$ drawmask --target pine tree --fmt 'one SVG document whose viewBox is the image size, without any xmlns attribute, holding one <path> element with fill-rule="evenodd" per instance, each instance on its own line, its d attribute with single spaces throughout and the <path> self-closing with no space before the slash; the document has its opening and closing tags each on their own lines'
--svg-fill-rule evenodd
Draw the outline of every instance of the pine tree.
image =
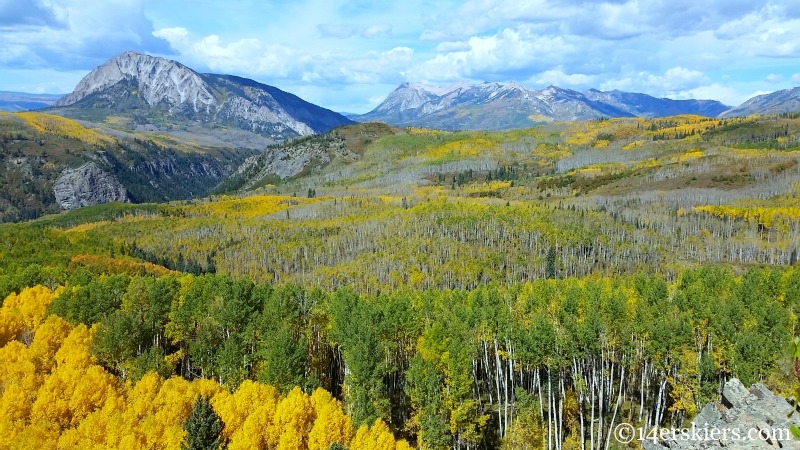
<svg viewBox="0 0 800 450">
<path fill-rule="evenodd" d="M 220 418 L 213 409 L 208 396 L 199 396 L 194 405 L 191 414 L 184 427 L 187 434 L 185 441 L 181 446 L 181 450 L 219 450 L 225 448 L 224 438 L 222 434 L 223 424 Z"/>
</svg>

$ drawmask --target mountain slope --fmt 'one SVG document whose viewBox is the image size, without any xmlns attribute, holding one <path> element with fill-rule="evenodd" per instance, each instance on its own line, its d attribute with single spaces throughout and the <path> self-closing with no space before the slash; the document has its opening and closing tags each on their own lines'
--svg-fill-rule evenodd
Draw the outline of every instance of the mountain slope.
<svg viewBox="0 0 800 450">
<path fill-rule="evenodd" d="M 796 88 L 777 91 L 769 94 L 761 95 L 751 98 L 741 105 L 737 107 L 724 112 L 720 117 L 739 117 L 757 114 L 777 114 L 795 112 L 800 112 L 800 87 L 794 87 Z"/>
<path fill-rule="evenodd" d="M 625 92 L 614 90 L 605 92 L 593 89 L 584 93 L 589 99 L 611 105 L 639 117 L 664 117 L 674 115 L 691 114 L 709 117 L 715 117 L 730 108 L 720 102 L 713 100 L 696 100 L 692 99 L 682 100 L 676 100 L 665 98 L 656 98 L 645 94 Z"/>
<path fill-rule="evenodd" d="M 63 96 L 59 95 L 47 94 L 36 94 L 17 92 L 0 91 L 0 111 L 15 112 L 40 109 L 45 108 L 50 106 Z"/>
<path fill-rule="evenodd" d="M 192 198 L 206 195 L 255 151 L 244 149 L 206 148 L 166 140 L 158 141 L 135 135 L 115 136 L 104 133 L 101 128 L 88 128 L 72 120 L 54 115 L 27 112 L 14 114 L 0 112 L 0 222 L 16 221 L 30 219 L 49 213 L 112 201 L 155 202 Z"/>
<path fill-rule="evenodd" d="M 132 52 L 124 52 L 95 69 L 82 79 L 73 92 L 64 97 L 55 104 L 53 112 L 67 116 L 91 121 L 107 121 L 111 117 L 128 119 L 132 128 L 141 125 L 157 127 L 159 131 L 181 129 L 198 122 L 209 127 L 231 127 L 266 136 L 276 141 L 327 131 L 336 126 L 353 123 L 339 114 L 312 104 L 282 90 L 247 79 L 228 75 L 200 74 L 175 61 Z"/>
<path fill-rule="evenodd" d="M 371 143 L 383 137 L 401 133 L 401 130 L 382 123 L 362 123 L 340 127 L 323 134 L 301 138 L 268 147 L 265 151 L 249 157 L 220 188 L 227 191 L 252 189 L 269 183 L 298 178 L 307 175 L 318 175 L 326 169 L 347 168 L 353 170 L 352 163 L 359 161 Z"/>
<path fill-rule="evenodd" d="M 531 126 L 541 122 L 582 120 L 605 117 L 659 117 L 678 114 L 694 114 L 715 116 L 729 107 L 715 101 L 657 99 L 651 96 L 616 91 L 606 92 L 591 90 L 585 93 L 553 86 L 540 90 L 529 90 L 515 82 L 503 83 L 487 83 L 473 85 L 461 83 L 446 86 L 433 86 L 411 83 L 403 83 L 389 95 L 386 100 L 368 114 L 349 116 L 356 121 L 384 121 L 397 126 L 410 125 L 450 130 L 465 129 L 479 129 L 500 130 Z"/>
</svg>

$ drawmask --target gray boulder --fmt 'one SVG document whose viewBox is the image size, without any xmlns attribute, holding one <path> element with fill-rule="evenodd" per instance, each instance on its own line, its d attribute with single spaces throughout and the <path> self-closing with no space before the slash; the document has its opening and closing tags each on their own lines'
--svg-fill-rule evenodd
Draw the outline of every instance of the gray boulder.
<svg viewBox="0 0 800 450">
<path fill-rule="evenodd" d="M 749 450 L 768 449 L 800 449 L 800 442 L 794 439 L 789 430 L 790 425 L 800 423 L 800 413 L 787 417 L 793 407 L 783 398 L 774 394 L 764 386 L 759 384 L 753 385 L 749 390 L 737 379 L 732 379 L 725 384 L 720 403 L 708 403 L 694 419 L 691 428 L 684 430 L 685 434 L 670 435 L 664 440 L 647 440 L 642 442 L 642 447 L 646 450 L 694 450 L 717 449 Z"/>
</svg>

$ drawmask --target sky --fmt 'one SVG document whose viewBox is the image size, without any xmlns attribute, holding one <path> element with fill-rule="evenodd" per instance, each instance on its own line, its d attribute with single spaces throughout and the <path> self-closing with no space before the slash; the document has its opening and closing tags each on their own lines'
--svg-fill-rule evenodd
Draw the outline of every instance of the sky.
<svg viewBox="0 0 800 450">
<path fill-rule="evenodd" d="M 572 89 L 623 90 L 676 99 L 716 99 L 734 107 L 754 95 L 800 86 L 800 0 L 379 0 L 0 0 L 0 90 L 39 93 L 69 93 L 83 76 L 117 54 L 130 50 L 174 59 L 200 72 L 235 74 L 277 87 L 324 107 L 341 112 L 364 113 L 374 108 L 396 87 L 405 81 L 439 85 L 457 82 L 516 82 L 535 90 L 552 85 Z"/>
</svg>

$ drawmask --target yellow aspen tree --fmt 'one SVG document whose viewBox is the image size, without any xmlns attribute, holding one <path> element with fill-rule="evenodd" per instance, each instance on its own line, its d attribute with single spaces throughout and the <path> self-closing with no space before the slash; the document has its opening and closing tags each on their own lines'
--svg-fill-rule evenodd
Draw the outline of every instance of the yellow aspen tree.
<svg viewBox="0 0 800 450">
<path fill-rule="evenodd" d="M 58 442 L 60 431 L 57 425 L 46 423 L 36 423 L 26 427 L 22 432 L 17 435 L 11 440 L 9 448 L 14 449 L 58 450 Z"/>
<path fill-rule="evenodd" d="M 19 311 L 9 308 L 4 305 L 0 310 L 0 346 L 4 346 L 9 342 L 16 339 L 22 331 L 24 326 L 24 322 L 22 316 Z M 7 301 L 15 295 L 13 293 L 11 296 L 7 297 L 5 301 Z"/>
<path fill-rule="evenodd" d="M 7 297 L 3 304 L 3 309 L 8 308 L 19 312 L 23 321 L 23 325 L 33 334 L 43 322 L 46 314 L 47 308 L 54 299 L 58 297 L 63 288 L 52 290 L 45 286 L 38 285 L 33 287 L 23 289 L 18 295 L 12 294 Z"/>
<path fill-rule="evenodd" d="M 308 440 L 308 450 L 327 450 L 332 444 L 337 443 L 347 446 L 349 444 L 353 434 L 353 426 L 351 418 L 346 415 L 343 411 L 341 403 L 337 400 L 328 392 L 322 388 L 318 388 L 312 395 L 310 399 L 316 414 L 316 419 L 309 433 Z"/>
<path fill-rule="evenodd" d="M 31 406 L 36 398 L 36 394 L 42 382 L 43 377 L 36 373 L 36 366 L 30 358 L 30 350 L 18 341 L 13 341 L 0 348 L 0 386 L 4 386 L 0 393 L 0 449 L 10 448 L 11 442 L 24 428 L 29 419 Z"/>
<path fill-rule="evenodd" d="M 371 450 L 375 449 L 396 450 L 396 444 L 394 436 L 385 423 L 381 419 L 377 419 L 371 427 L 364 425 L 360 427 L 352 441 L 349 448 L 351 450 Z"/>
<path fill-rule="evenodd" d="M 34 403 L 31 412 L 31 422 L 42 421 L 56 424 L 65 429 L 78 426 L 83 419 L 92 412 L 101 409 L 107 401 L 115 401 L 119 395 L 116 379 L 95 363 L 89 349 L 92 331 L 83 325 L 78 325 L 65 339 L 54 357 L 56 364 L 51 373 L 47 375 Z"/>
<path fill-rule="evenodd" d="M 145 375 L 134 385 L 126 384 L 127 395 L 123 410 L 115 416 L 116 426 L 108 428 L 106 439 L 110 447 L 122 449 L 134 449 L 145 448 L 147 440 L 145 432 L 140 425 L 145 418 L 153 413 L 154 401 L 164 380 L 153 371 Z"/>
<path fill-rule="evenodd" d="M 246 379 L 233 394 L 223 391 L 216 395 L 211 404 L 225 424 L 224 433 L 229 440 L 229 449 L 243 448 L 264 448 L 266 444 L 266 429 L 271 424 L 279 399 L 279 393 L 274 387 Z"/>
<path fill-rule="evenodd" d="M 34 363 L 36 367 L 36 372 L 40 374 L 46 374 L 50 373 L 55 363 L 55 354 L 60 348 L 62 343 L 72 330 L 72 325 L 59 317 L 55 316 L 49 316 L 41 326 L 39 327 L 29 348 L 31 359 Z"/>
<path fill-rule="evenodd" d="M 256 384 L 265 388 L 262 393 L 262 400 L 256 405 L 256 409 L 249 414 L 242 424 L 240 428 L 233 432 L 228 448 L 230 450 L 266 449 L 268 440 L 268 430 L 273 426 L 273 422 L 280 399 L 277 389 L 271 386 Z"/>
<path fill-rule="evenodd" d="M 315 411 L 308 396 L 298 387 L 296 387 L 278 404 L 272 426 L 268 430 L 268 437 L 267 442 L 269 446 L 273 446 L 280 450 L 306 450 L 308 433 L 313 425 Z"/>
</svg>

